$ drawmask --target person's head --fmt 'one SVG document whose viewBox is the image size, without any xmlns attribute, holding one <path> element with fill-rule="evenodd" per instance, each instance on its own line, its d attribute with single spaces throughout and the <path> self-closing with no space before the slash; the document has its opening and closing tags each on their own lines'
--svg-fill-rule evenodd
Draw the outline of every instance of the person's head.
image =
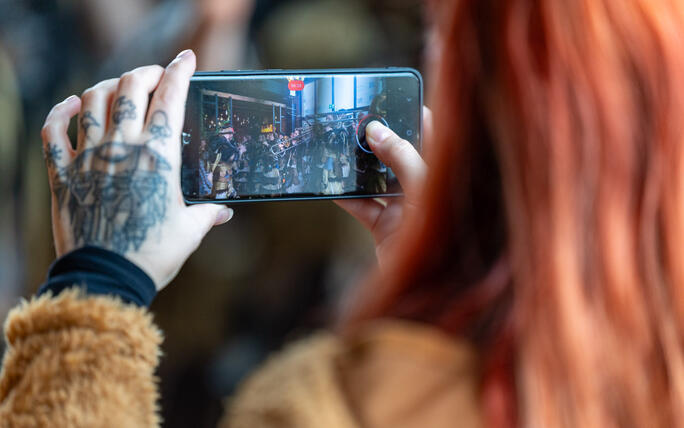
<svg viewBox="0 0 684 428">
<path fill-rule="evenodd" d="M 482 357 L 481 400 L 487 426 L 592 427 L 644 426 L 667 427 L 684 425 L 684 361 L 682 351 L 684 312 L 684 243 L 684 141 L 681 126 L 684 116 L 684 3 L 653 0 L 543 2 L 527 0 L 502 1 L 433 1 L 436 54 L 429 81 L 432 91 L 428 99 L 434 113 L 434 137 L 425 144 L 430 172 L 420 213 L 406 219 L 395 259 L 384 277 L 363 290 L 349 322 L 383 316 L 399 316 L 431 323 L 475 343 Z"/>
</svg>

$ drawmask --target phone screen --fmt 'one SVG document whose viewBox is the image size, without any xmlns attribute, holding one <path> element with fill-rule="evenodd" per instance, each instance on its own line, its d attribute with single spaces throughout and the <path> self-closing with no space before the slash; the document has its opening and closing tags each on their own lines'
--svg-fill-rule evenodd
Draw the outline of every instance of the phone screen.
<svg viewBox="0 0 684 428">
<path fill-rule="evenodd" d="M 399 183 L 391 170 L 374 155 L 365 139 L 365 125 L 377 119 L 420 150 L 422 91 L 422 81 L 417 71 L 409 69 L 399 69 L 395 71 L 342 71 L 288 72 L 218 73 L 193 76 L 190 84 L 182 142 L 183 146 L 182 187 L 186 202 L 233 202 L 262 200 L 319 199 L 353 197 L 375 197 L 401 194 Z"/>
</svg>

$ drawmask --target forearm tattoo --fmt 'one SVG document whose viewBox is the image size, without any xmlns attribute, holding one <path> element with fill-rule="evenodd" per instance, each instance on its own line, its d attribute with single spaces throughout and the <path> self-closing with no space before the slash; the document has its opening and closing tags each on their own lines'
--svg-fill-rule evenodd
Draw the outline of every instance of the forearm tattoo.
<svg viewBox="0 0 684 428">
<path fill-rule="evenodd" d="M 47 146 L 44 150 L 44 156 L 46 164 L 49 169 L 54 169 L 56 166 L 56 162 L 61 160 L 62 153 L 62 149 L 58 148 L 55 144 L 48 142 Z"/>
<path fill-rule="evenodd" d="M 76 245 L 92 244 L 104 246 L 122 254 L 134 250 L 139 250 L 151 228 L 163 221 L 166 211 L 168 185 L 163 173 L 171 170 L 171 166 L 164 157 L 144 144 L 131 144 L 124 142 L 108 142 L 99 146 L 87 149 L 80 153 L 69 166 L 59 171 L 60 180 L 53 188 L 60 208 L 66 207 L 70 218 Z"/>
<path fill-rule="evenodd" d="M 95 119 L 90 111 L 86 111 L 80 119 L 80 123 L 84 136 L 88 139 L 88 130 L 92 127 L 101 127 L 100 123 Z"/>
<path fill-rule="evenodd" d="M 137 117 L 136 108 L 135 104 L 129 99 L 124 96 L 120 96 L 115 102 L 113 114 L 112 119 L 115 125 L 120 125 L 123 120 L 129 119 L 133 120 Z"/>
<path fill-rule="evenodd" d="M 171 130 L 168 121 L 168 116 L 163 110 L 157 110 L 151 115 L 150 120 L 149 131 L 152 136 L 152 140 L 162 140 L 162 141 L 171 136 Z"/>
</svg>

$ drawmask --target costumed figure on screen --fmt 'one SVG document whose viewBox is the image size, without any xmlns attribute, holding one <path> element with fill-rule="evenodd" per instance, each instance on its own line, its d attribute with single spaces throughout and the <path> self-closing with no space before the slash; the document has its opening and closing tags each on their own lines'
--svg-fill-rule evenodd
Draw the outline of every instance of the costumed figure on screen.
<svg viewBox="0 0 684 428">
<path fill-rule="evenodd" d="M 214 174 L 212 196 L 215 199 L 223 199 L 234 198 L 238 195 L 232 183 L 233 176 L 233 172 L 230 164 L 224 162 L 220 162 L 215 170 Z"/>
<path fill-rule="evenodd" d="M 210 150 L 215 154 L 219 154 L 220 156 L 219 160 L 222 162 L 232 162 L 238 157 L 238 150 L 236 142 L 234 139 L 234 131 L 232 127 L 229 127 L 222 129 L 210 139 Z"/>
</svg>

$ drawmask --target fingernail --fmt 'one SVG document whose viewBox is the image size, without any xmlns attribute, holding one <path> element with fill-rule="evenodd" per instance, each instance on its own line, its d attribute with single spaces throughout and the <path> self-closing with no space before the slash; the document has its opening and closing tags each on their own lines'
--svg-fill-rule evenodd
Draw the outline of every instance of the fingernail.
<svg viewBox="0 0 684 428">
<path fill-rule="evenodd" d="M 227 222 L 232 218 L 233 214 L 233 210 L 229 208 L 225 208 L 218 212 L 215 223 L 215 225 L 219 225 L 223 224 Z"/>
<path fill-rule="evenodd" d="M 181 52 L 177 55 L 177 58 L 184 58 L 188 56 L 192 51 L 191 49 L 187 49 Z"/>
<path fill-rule="evenodd" d="M 377 144 L 382 142 L 386 140 L 391 134 L 391 130 L 379 122 L 377 121 L 372 121 L 367 125 L 366 130 L 366 135 L 367 139 L 369 139 L 371 143 Z"/>
<path fill-rule="evenodd" d="M 71 95 L 64 100 L 65 103 L 69 103 L 75 100 L 78 97 L 75 95 Z"/>
</svg>

